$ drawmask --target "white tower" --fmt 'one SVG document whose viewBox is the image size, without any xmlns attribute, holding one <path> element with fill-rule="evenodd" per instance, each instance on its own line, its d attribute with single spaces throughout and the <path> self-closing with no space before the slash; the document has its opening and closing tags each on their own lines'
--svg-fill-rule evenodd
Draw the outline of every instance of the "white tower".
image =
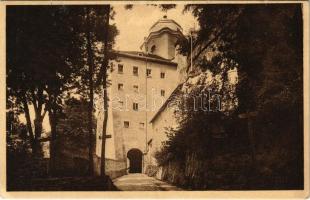
<svg viewBox="0 0 310 200">
<path fill-rule="evenodd" d="M 167 19 L 167 16 L 164 16 L 163 18 L 159 20 L 149 29 L 149 33 L 148 37 L 145 38 L 144 42 L 141 46 L 140 48 L 145 52 L 156 55 L 166 59 L 173 60 L 175 56 L 175 47 L 176 43 L 179 38 L 183 37 L 182 30 L 181 26 L 173 20 L 171 19 Z"/>
</svg>

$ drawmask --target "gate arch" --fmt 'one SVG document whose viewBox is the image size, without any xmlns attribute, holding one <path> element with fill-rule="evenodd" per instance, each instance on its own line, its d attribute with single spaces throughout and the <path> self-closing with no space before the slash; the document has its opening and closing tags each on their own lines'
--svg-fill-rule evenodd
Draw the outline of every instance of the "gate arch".
<svg viewBox="0 0 310 200">
<path fill-rule="evenodd" d="M 143 154 L 142 151 L 136 148 L 132 148 L 134 149 L 130 149 L 127 153 L 127 157 L 129 160 L 129 173 L 142 173 L 142 158 Z"/>
</svg>

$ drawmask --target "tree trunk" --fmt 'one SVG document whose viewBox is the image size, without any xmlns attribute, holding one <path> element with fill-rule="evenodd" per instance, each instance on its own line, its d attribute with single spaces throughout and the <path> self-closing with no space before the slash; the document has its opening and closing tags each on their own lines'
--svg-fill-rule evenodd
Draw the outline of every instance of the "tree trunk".
<svg viewBox="0 0 310 200">
<path fill-rule="evenodd" d="M 93 75 L 94 65 L 93 56 L 92 43 L 90 34 L 89 30 L 91 30 L 88 28 L 87 33 L 86 31 L 87 49 L 88 61 L 89 71 L 88 73 L 89 77 L 89 97 L 88 116 L 88 121 L 89 141 L 89 175 L 93 175 L 94 168 L 93 165 L 93 102 L 94 96 L 93 87 Z M 89 27 L 90 27 L 89 14 L 89 8 L 87 8 L 87 27 Z"/>
<path fill-rule="evenodd" d="M 107 77 L 108 63 L 109 59 L 107 53 L 108 55 L 108 35 L 109 23 L 110 9 L 110 5 L 107 5 L 106 16 L 105 34 L 104 49 L 104 58 L 102 68 L 103 66 L 103 75 L 102 79 L 103 83 L 103 95 L 104 111 L 104 115 L 102 133 L 102 137 L 101 156 L 101 160 L 100 171 L 101 176 L 105 176 L 105 153 L 106 133 L 107 128 L 108 112 L 108 105 L 107 86 Z"/>
<path fill-rule="evenodd" d="M 25 97 L 21 100 L 23 100 L 23 104 L 24 110 L 26 121 L 27 127 L 29 134 L 31 146 L 33 152 L 37 151 L 36 150 L 36 147 L 35 149 L 36 144 L 34 135 L 32 128 L 31 120 L 29 110 L 28 103 L 25 98 Z"/>
<path fill-rule="evenodd" d="M 50 161 L 49 165 L 50 171 L 50 173 L 53 177 L 56 173 L 56 147 L 57 131 L 56 129 L 57 125 L 56 112 L 51 109 L 50 108 L 49 114 L 49 118 L 51 129 L 50 149 Z"/>
<path fill-rule="evenodd" d="M 35 132 L 35 137 L 37 141 L 41 136 L 42 132 L 43 129 L 42 126 L 43 118 L 42 120 L 41 116 L 37 116 L 34 120 Z"/>
<path fill-rule="evenodd" d="M 37 116 L 34 120 L 34 146 L 35 150 L 34 153 L 38 155 L 40 155 L 42 152 L 41 144 L 40 144 L 39 140 L 41 136 L 43 128 L 42 126 L 43 118 L 42 120 L 41 116 Z"/>
<path fill-rule="evenodd" d="M 44 116 L 41 115 L 43 102 L 43 91 L 42 87 L 39 87 L 37 92 L 36 94 L 34 90 L 31 92 L 32 96 L 32 101 L 35 113 L 34 126 L 34 135 L 35 147 L 34 145 L 35 151 L 34 151 L 38 156 L 42 155 L 42 150 L 39 140 L 42 134 L 43 128 L 43 124 L 42 126 Z"/>
</svg>

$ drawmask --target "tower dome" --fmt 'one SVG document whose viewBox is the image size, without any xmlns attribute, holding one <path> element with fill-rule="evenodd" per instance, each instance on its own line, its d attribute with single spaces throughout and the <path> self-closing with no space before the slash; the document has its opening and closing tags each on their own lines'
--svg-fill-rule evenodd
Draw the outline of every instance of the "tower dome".
<svg viewBox="0 0 310 200">
<path fill-rule="evenodd" d="M 141 47 L 145 52 L 157 55 L 162 57 L 166 59 L 173 59 L 175 55 L 175 47 L 176 43 L 179 38 L 184 37 L 182 33 L 182 28 L 178 23 L 171 19 L 168 19 L 166 15 L 165 15 L 151 26 L 149 30 L 149 35 L 145 38 L 144 42 Z"/>
<path fill-rule="evenodd" d="M 181 27 L 178 23 L 171 19 L 168 19 L 166 15 L 164 16 L 163 17 L 163 18 L 158 20 L 157 22 L 153 24 L 149 30 L 149 33 L 157 32 L 163 29 L 167 28 L 171 30 L 172 31 L 178 31 L 182 32 L 183 31 Z"/>
</svg>

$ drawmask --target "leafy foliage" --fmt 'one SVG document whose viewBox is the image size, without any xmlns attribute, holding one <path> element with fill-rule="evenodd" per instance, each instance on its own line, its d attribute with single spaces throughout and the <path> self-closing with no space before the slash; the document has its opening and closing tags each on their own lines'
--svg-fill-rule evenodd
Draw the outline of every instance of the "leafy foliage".
<svg viewBox="0 0 310 200">
<path fill-rule="evenodd" d="M 179 179 L 173 180 L 187 187 L 192 187 L 196 189 L 209 188 L 251 189 L 264 188 L 303 188 L 303 147 L 302 74 L 302 31 L 301 6 L 296 4 L 252 5 L 203 5 L 195 4 L 185 6 L 185 11 L 192 12 L 199 22 L 200 29 L 193 35 L 194 43 L 194 71 L 190 72 L 190 76 L 197 76 L 204 72 L 220 77 L 219 82 L 212 87 L 221 94 L 225 102 L 231 98 L 234 106 L 231 111 L 214 113 L 206 112 L 192 112 L 184 111 L 183 107 L 188 107 L 188 102 L 192 101 L 190 97 L 199 94 L 207 86 L 201 87 L 200 83 L 191 85 L 187 93 L 189 97 L 180 105 L 181 114 L 177 115 L 180 126 L 175 129 L 168 131 L 169 139 L 157 156 L 159 163 L 168 169 L 167 179 L 170 173 L 179 173 Z M 236 69 L 238 73 L 238 81 L 235 88 L 229 87 L 227 73 L 232 69 Z M 185 54 L 189 54 L 189 40 L 181 42 L 180 52 Z M 256 113 L 252 117 L 248 113 Z M 238 118 L 246 115 L 245 119 Z M 178 168 L 171 168 L 174 164 Z M 202 162 L 195 161 L 196 158 Z M 241 161 L 245 164 L 239 165 Z"/>
<path fill-rule="evenodd" d="M 64 145 L 65 146 L 59 147 L 61 152 L 61 149 L 73 149 L 84 150 L 88 148 L 88 128 L 87 130 L 88 120 L 84 120 L 88 118 L 88 101 L 84 99 L 79 100 L 75 98 L 71 98 L 67 100 L 63 111 L 64 115 L 60 118 L 59 123 L 57 129 L 59 135 L 62 139 L 60 140 L 65 140 Z M 95 127 L 95 121 L 93 121 L 93 127 Z M 77 154 L 74 152 L 72 152 L 72 155 Z M 95 136 L 93 133 L 93 140 Z"/>
<path fill-rule="evenodd" d="M 115 25 L 105 26 L 109 18 L 113 18 L 114 12 L 110 12 L 110 6 L 64 6 L 8 6 L 7 11 L 7 36 L 7 84 L 8 82 L 7 92 L 9 97 L 7 101 L 7 107 L 11 109 L 19 108 L 20 111 L 25 114 L 30 141 L 35 152 L 39 145 L 39 140 L 43 131 L 42 124 L 44 117 L 48 112 L 51 129 L 51 140 L 50 151 L 52 164 L 55 157 L 55 143 L 57 136 L 57 127 L 59 118 L 62 117 L 65 100 L 73 95 L 87 98 L 90 86 L 90 77 L 95 80 L 94 90 L 98 91 L 103 77 L 107 68 L 104 61 L 109 56 L 107 51 L 103 52 L 104 46 L 108 46 L 107 50 L 111 49 L 114 43 L 114 39 L 118 32 Z M 34 124 L 34 134 L 32 125 L 29 106 L 33 106 L 35 111 Z M 91 62 L 93 70 L 90 74 L 88 68 Z M 90 112 L 93 112 L 92 103 L 91 101 Z"/>
</svg>

